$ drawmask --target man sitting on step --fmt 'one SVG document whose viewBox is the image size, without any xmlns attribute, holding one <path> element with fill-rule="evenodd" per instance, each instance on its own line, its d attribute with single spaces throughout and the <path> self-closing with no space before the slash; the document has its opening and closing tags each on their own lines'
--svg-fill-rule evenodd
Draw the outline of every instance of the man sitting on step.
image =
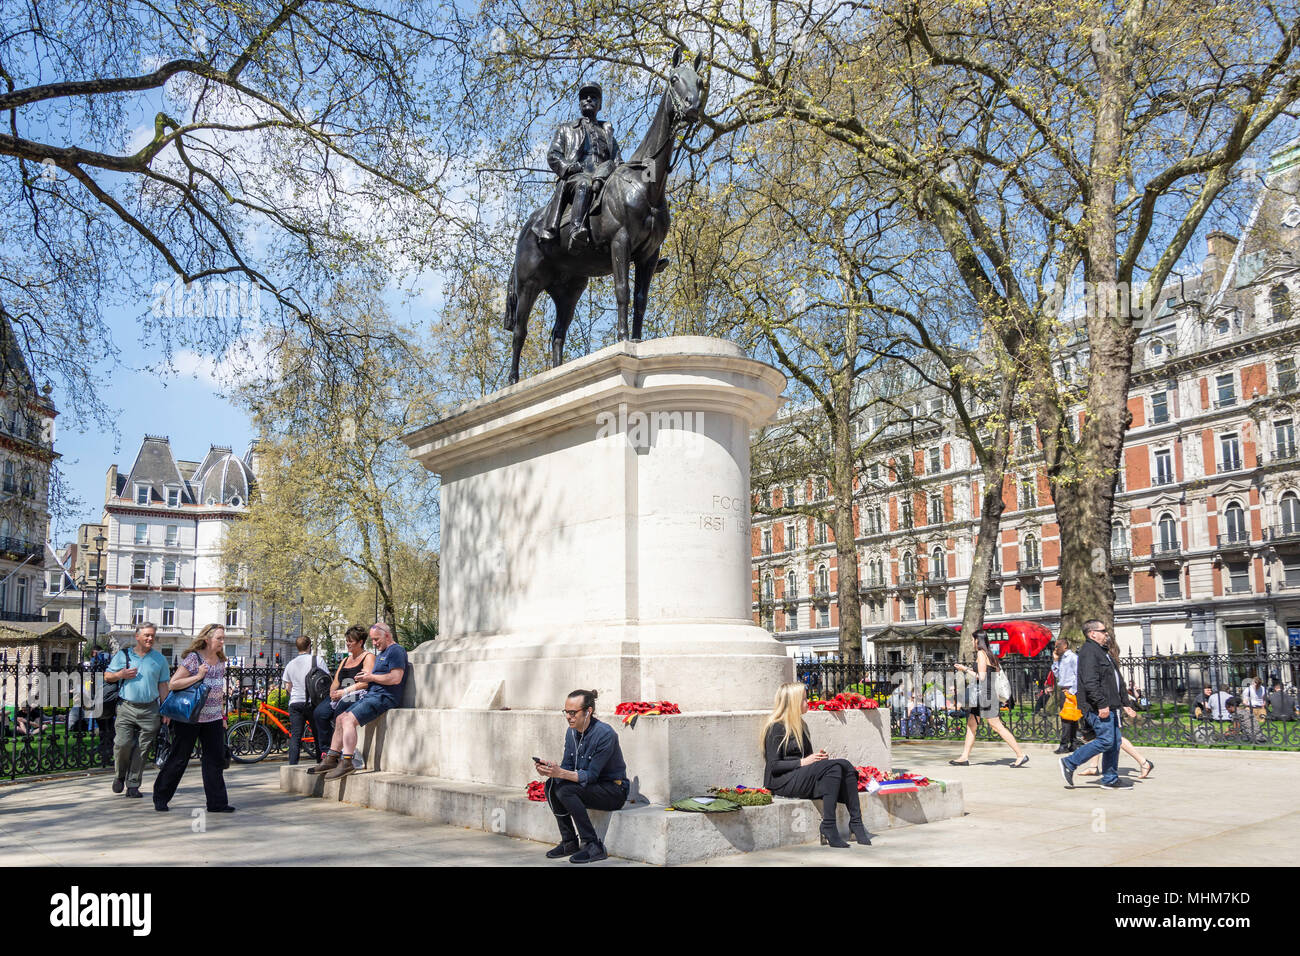
<svg viewBox="0 0 1300 956">
<path fill-rule="evenodd" d="M 593 716 L 597 693 L 593 690 L 575 690 L 565 699 L 564 712 L 568 724 L 562 761 L 558 764 L 544 760 L 536 760 L 536 770 L 547 779 L 545 789 L 548 804 L 555 815 L 562 841 L 545 855 L 553 860 L 567 855 L 572 863 L 586 863 L 606 859 L 607 853 L 590 820 L 587 809 L 619 810 L 627 800 L 630 786 L 616 731 Z"/>
</svg>

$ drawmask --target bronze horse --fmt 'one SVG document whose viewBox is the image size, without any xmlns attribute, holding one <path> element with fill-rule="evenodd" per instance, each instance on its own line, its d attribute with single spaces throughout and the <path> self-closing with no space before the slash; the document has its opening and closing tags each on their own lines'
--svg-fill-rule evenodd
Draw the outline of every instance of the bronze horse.
<svg viewBox="0 0 1300 956">
<path fill-rule="evenodd" d="M 665 193 L 677 131 L 698 121 L 702 106 L 703 88 L 698 72 L 703 56 L 696 56 L 694 64 L 682 63 L 684 50 L 678 49 L 672 61 L 672 70 L 652 124 L 632 157 L 611 172 L 588 217 L 593 242 L 568 247 L 568 226 L 562 226 L 558 239 L 540 240 L 532 226 L 545 215 L 545 206 L 535 211 L 521 230 L 509 283 L 504 324 L 513 334 L 510 384 L 518 383 L 520 355 L 526 338 L 529 316 L 539 294 L 545 290 L 555 304 L 556 318 L 552 333 L 552 368 L 561 364 L 564 341 L 578 302 L 591 277 L 613 274 L 618 316 L 618 335 L 621 342 L 629 339 L 627 316 L 630 266 L 635 263 L 631 340 L 640 341 L 650 280 L 660 266 L 659 250 L 668 230 L 669 216 Z"/>
</svg>

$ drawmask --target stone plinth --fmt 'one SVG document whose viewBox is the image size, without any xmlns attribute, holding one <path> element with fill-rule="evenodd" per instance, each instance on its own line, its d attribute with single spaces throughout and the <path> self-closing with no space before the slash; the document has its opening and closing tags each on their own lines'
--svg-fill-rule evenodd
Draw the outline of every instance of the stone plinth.
<svg viewBox="0 0 1300 956">
<path fill-rule="evenodd" d="M 412 456 L 441 477 L 440 639 L 413 652 L 406 703 L 417 708 L 495 707 L 553 710 L 574 687 L 598 688 L 604 701 L 670 699 L 689 711 L 755 711 L 769 708 L 776 685 L 791 679 L 792 665 L 781 645 L 751 621 L 749 435 L 777 411 L 785 377 L 721 339 L 681 337 L 612 346 L 496 393 L 404 438 Z"/>
<path fill-rule="evenodd" d="M 364 754 L 368 767 L 420 776 L 464 781 L 520 789 L 530 778 L 533 756 L 559 760 L 566 726 L 558 711 L 503 711 L 452 709 L 402 709 L 389 712 L 382 746 Z M 758 740 L 767 712 L 733 712 L 641 717 L 632 728 L 623 726 L 617 718 L 606 718 L 617 731 L 632 784 L 632 795 L 659 805 L 706 792 L 709 786 L 762 786 L 765 767 Z M 805 717 L 814 744 L 855 764 L 891 770 L 889 710 L 808 713 Z"/>
</svg>

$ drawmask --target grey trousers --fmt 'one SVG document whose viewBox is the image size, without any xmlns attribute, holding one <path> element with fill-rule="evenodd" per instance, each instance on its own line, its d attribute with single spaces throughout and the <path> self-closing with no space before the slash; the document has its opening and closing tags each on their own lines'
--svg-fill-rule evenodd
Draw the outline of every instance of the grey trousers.
<svg viewBox="0 0 1300 956">
<path fill-rule="evenodd" d="M 141 786 L 145 755 L 153 744 L 161 724 L 158 701 L 142 704 L 119 700 L 117 705 L 116 730 L 114 745 L 115 773 L 118 778 L 126 780 L 127 787 L 137 788 Z"/>
</svg>

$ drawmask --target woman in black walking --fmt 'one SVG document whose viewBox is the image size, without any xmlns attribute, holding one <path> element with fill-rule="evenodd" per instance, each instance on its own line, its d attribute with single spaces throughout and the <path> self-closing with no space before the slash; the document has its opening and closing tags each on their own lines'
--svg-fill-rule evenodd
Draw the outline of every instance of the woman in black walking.
<svg viewBox="0 0 1300 956">
<path fill-rule="evenodd" d="M 207 688 L 207 696 L 194 724 L 173 720 L 170 724 L 173 740 L 170 752 L 155 781 L 153 799 L 156 811 L 166 811 L 188 765 L 196 740 L 202 743 L 201 765 L 207 812 L 230 813 L 236 808 L 229 805 L 223 774 L 226 748 L 225 733 L 225 679 L 224 628 L 218 624 L 210 624 L 203 627 L 169 681 L 171 691 L 183 690 L 202 681 Z"/>
<path fill-rule="evenodd" d="M 803 717 L 808 708 L 804 684 L 795 682 L 782 684 L 776 694 L 773 711 L 763 726 L 762 742 L 766 763 L 764 786 L 777 796 L 822 800 L 823 820 L 820 828 L 821 844 L 845 849 L 850 845 L 840 837 L 836 823 L 836 806 L 842 802 L 848 810 L 850 828 L 858 843 L 870 846 L 871 840 L 862 820 L 857 786 L 858 780 L 857 769 L 846 759 L 831 759 L 823 749 L 814 751 Z"/>
</svg>

